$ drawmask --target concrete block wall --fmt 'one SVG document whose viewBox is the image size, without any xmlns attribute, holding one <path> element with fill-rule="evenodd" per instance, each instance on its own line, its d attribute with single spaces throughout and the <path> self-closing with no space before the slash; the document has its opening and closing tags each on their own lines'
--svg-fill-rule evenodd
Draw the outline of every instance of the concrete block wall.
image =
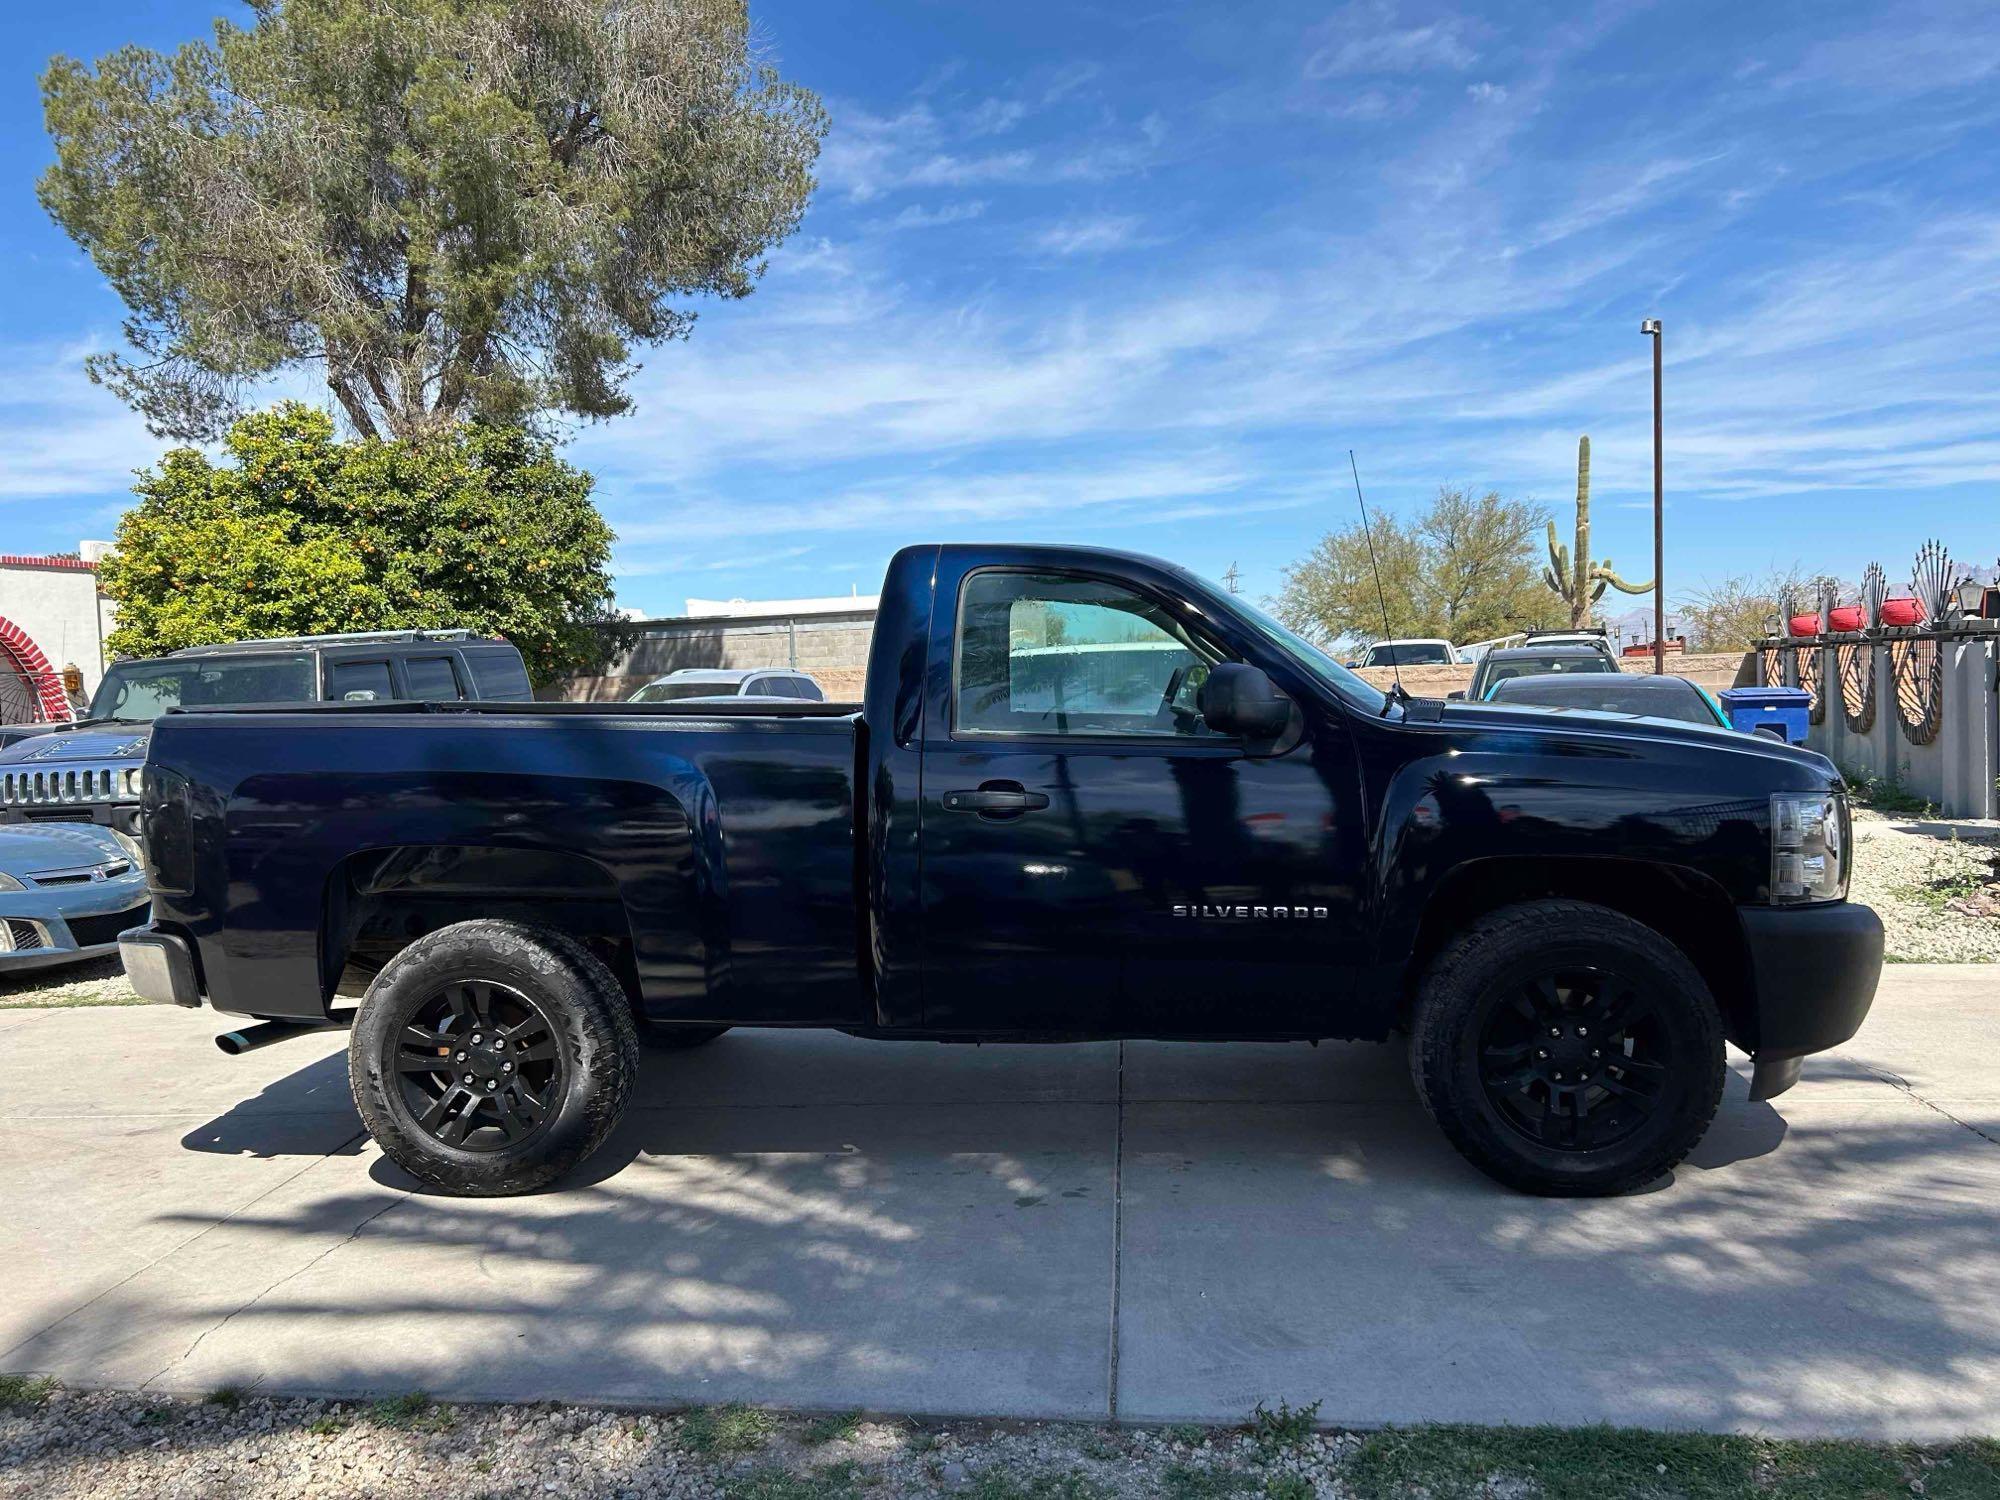
<svg viewBox="0 0 2000 1500">
<path fill-rule="evenodd" d="M 1872 652 L 1876 710 L 1872 726 L 1859 733 L 1848 724 L 1837 684 L 1834 647 L 1806 647 L 1819 652 L 1827 695 L 1824 721 L 1812 727 L 1807 743 L 1847 772 L 1892 781 L 1910 793 L 1936 803 L 1946 817 L 2000 818 L 2000 686 L 2000 638 L 1985 632 L 1939 641 L 1943 664 L 1942 724 L 1934 741 L 1927 745 L 1913 744 L 1901 725 L 1897 705 L 1892 653 L 1884 643 Z M 1796 671 L 1787 670 L 1787 680 L 1796 684 Z"/>
<path fill-rule="evenodd" d="M 623 701 L 652 679 L 682 668 L 792 668 L 812 674 L 831 701 L 859 700 L 874 623 L 871 611 L 827 615 L 743 618 L 711 617 L 644 622 L 635 645 L 602 676 L 572 678 L 543 691 L 542 697 L 566 701 Z"/>
</svg>

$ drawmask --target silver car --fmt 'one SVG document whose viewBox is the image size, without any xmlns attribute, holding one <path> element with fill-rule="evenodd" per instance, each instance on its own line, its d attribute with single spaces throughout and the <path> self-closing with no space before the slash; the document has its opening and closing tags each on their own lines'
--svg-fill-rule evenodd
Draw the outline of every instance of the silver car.
<svg viewBox="0 0 2000 1500">
<path fill-rule="evenodd" d="M 144 873 L 135 848 L 107 829 L 86 823 L 44 822 L 0 826 L 0 975 L 63 964 L 115 953 L 120 931 L 145 924 L 150 908 Z"/>
<path fill-rule="evenodd" d="M 638 704 L 677 702 L 709 703 L 734 698 L 779 698 L 794 701 L 824 701 L 825 696 L 819 684 L 807 673 L 785 669 L 693 669 L 683 668 L 656 679 L 634 693 L 627 701 Z"/>
</svg>

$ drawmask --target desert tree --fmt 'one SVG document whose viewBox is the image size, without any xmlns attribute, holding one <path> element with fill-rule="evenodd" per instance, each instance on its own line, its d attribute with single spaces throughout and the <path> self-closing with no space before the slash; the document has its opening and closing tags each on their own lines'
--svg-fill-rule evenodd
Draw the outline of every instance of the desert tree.
<svg viewBox="0 0 2000 1500">
<path fill-rule="evenodd" d="M 137 409 L 159 436 L 209 441 L 230 427 L 250 386 L 301 366 L 315 371 L 359 436 L 420 441 L 474 418 L 493 426 L 531 424 L 552 414 L 596 419 L 625 411 L 634 349 L 687 335 L 694 296 L 742 297 L 752 290 L 767 251 L 795 228 L 807 203 L 826 119 L 816 96 L 759 62 L 743 0 L 250 0 L 251 24 L 216 23 L 213 36 L 166 55 L 133 45 L 89 65 L 57 57 L 41 82 L 56 158 L 38 183 L 41 201 L 125 300 L 131 353 L 94 355 L 89 372 Z"/>
</svg>

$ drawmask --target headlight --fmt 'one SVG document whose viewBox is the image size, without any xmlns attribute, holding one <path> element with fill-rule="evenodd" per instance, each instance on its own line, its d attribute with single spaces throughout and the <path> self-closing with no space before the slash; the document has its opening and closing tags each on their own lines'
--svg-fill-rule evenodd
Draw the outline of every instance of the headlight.
<svg viewBox="0 0 2000 1500">
<path fill-rule="evenodd" d="M 142 794 L 142 767 L 122 770 L 120 777 L 121 796 L 137 800 Z"/>
<path fill-rule="evenodd" d="M 25 889 L 22 883 L 13 877 L 0 871 L 0 892 L 17 892 Z"/>
<path fill-rule="evenodd" d="M 1848 813 L 1844 796 L 1832 793 L 1782 793 L 1771 796 L 1771 900 L 1775 905 L 1837 901 L 1845 898 L 1849 878 Z"/>
</svg>

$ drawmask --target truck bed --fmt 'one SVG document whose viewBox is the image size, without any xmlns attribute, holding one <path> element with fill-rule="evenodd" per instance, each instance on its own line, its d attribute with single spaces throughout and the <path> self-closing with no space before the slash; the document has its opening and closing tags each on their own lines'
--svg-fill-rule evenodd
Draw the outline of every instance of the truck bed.
<svg viewBox="0 0 2000 1500">
<path fill-rule="evenodd" d="M 865 1025 L 857 956 L 855 770 L 860 717 L 852 704 L 658 705 L 472 703 L 317 705 L 170 713 L 157 723 L 149 761 L 164 786 L 198 785 L 210 833 L 193 838 L 184 876 L 159 860 L 155 921 L 183 927 L 194 942 L 211 1001 L 220 1011 L 263 1016 L 323 1015 L 342 977 L 382 939 L 380 908 L 440 921 L 457 906 L 549 922 L 552 897 L 572 905 L 562 920 L 578 930 L 613 921 L 628 979 L 648 1017 L 668 1021 L 757 1020 L 772 1024 Z"/>
</svg>

